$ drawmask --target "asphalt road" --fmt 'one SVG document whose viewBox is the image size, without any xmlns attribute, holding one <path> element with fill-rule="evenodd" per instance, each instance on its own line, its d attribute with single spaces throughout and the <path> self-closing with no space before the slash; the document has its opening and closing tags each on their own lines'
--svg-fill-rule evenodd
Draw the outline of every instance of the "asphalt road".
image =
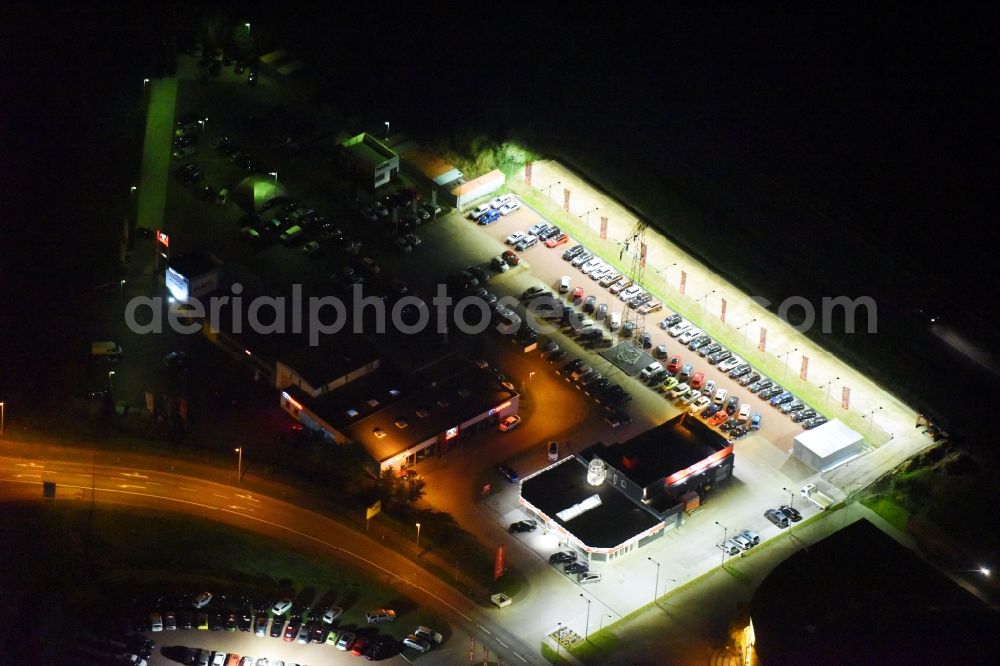
<svg viewBox="0 0 1000 666">
<path fill-rule="evenodd" d="M 291 503 L 198 478 L 151 469 L 159 461 L 149 460 L 146 466 L 130 468 L 109 464 L 88 464 L 84 462 L 62 462 L 56 459 L 0 457 L 0 493 L 5 500 L 40 499 L 42 481 L 57 482 L 57 501 L 85 502 L 93 498 L 100 502 L 180 512 L 208 518 L 266 535 L 325 557 L 344 562 L 393 587 L 449 621 L 455 632 L 446 644 L 421 659 L 421 663 L 454 663 L 460 653 L 467 653 L 470 637 L 509 663 L 532 663 L 538 647 L 531 648 L 489 617 L 489 613 L 416 565 L 408 557 L 329 518 Z M 313 650 L 323 650 L 323 646 L 296 646 L 288 646 L 289 658 L 301 658 L 302 654 L 294 654 L 298 649 L 307 650 L 310 663 L 318 663 Z M 335 663 L 332 648 L 322 663 Z M 297 502 L 308 505 L 308 498 L 298 497 Z M 217 649 L 236 650 L 221 644 Z"/>
</svg>

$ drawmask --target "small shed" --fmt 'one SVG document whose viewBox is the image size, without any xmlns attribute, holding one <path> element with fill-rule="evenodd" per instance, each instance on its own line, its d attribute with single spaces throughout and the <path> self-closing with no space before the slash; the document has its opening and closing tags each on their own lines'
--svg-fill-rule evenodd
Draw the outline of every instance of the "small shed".
<svg viewBox="0 0 1000 666">
<path fill-rule="evenodd" d="M 817 471 L 826 471 L 861 453 L 864 449 L 863 437 L 841 421 L 835 419 L 813 429 L 803 432 L 795 437 L 793 443 L 793 455 L 811 468 Z"/>
</svg>

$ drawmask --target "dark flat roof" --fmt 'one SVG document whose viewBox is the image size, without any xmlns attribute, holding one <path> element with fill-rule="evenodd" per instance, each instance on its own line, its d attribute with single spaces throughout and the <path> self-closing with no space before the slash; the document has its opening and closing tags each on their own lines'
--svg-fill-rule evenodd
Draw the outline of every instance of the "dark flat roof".
<svg viewBox="0 0 1000 666">
<path fill-rule="evenodd" d="M 762 664 L 858 665 L 879 664 L 970 664 L 987 662 L 1000 627 L 998 613 L 870 523 L 863 519 L 790 556 L 765 577 L 750 603 L 758 653 Z"/>
<path fill-rule="evenodd" d="M 524 500 L 561 525 L 588 546 L 600 548 L 613 548 L 659 523 L 657 518 L 633 502 L 607 482 L 595 487 L 587 483 L 587 468 L 581 459 L 572 456 L 562 463 L 524 480 L 521 485 L 521 495 Z M 601 504 L 566 521 L 561 520 L 556 514 L 596 494 L 600 497 Z"/>
<path fill-rule="evenodd" d="M 634 482 L 644 488 L 653 483 L 698 463 L 729 446 L 728 441 L 699 419 L 685 413 L 628 440 L 605 447 L 590 447 L 582 454 L 589 460 L 590 456 L 595 455 L 625 474 Z"/>
<path fill-rule="evenodd" d="M 304 396 L 301 392 L 288 391 L 325 421 L 342 432 L 350 439 L 363 444 L 377 461 L 382 461 L 506 402 L 518 394 L 504 388 L 492 374 L 457 356 L 451 355 L 440 360 L 425 372 L 409 375 L 390 367 L 383 367 L 342 387 L 315 399 Z M 397 427 L 396 420 L 406 421 L 406 428 Z M 376 427 L 386 434 L 383 438 L 374 434 Z"/>
<path fill-rule="evenodd" d="M 325 336 L 320 338 L 320 345 L 315 347 L 303 346 L 279 355 L 278 360 L 294 370 L 308 381 L 311 386 L 317 388 L 375 361 L 379 356 L 373 346 L 362 336 L 342 333 L 335 336 Z"/>
</svg>

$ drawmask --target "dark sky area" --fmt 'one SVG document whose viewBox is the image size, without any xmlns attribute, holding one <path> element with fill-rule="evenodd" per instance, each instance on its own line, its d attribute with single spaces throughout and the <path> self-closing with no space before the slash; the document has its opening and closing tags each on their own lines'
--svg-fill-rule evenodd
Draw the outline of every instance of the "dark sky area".
<svg viewBox="0 0 1000 666">
<path fill-rule="evenodd" d="M 331 10 L 270 2 L 259 6 L 224 5 L 221 11 L 252 19 L 274 42 L 301 54 L 328 73 L 344 111 L 391 118 L 401 129 L 430 135 L 461 124 L 500 136 L 515 129 L 575 153 L 590 153 L 622 172 L 642 173 L 625 195 L 662 187 L 692 201 L 705 219 L 685 219 L 677 237 L 722 271 L 735 255 L 761 266 L 745 287 L 779 297 L 796 293 L 776 266 L 815 274 L 810 295 L 875 295 L 901 331 L 917 304 L 940 309 L 986 346 L 1000 320 L 990 299 L 994 277 L 997 167 L 995 61 L 986 16 L 881 8 L 866 12 L 796 7 L 785 12 L 726 8 L 695 11 L 603 4 L 596 9 L 519 4 L 389 7 L 376 12 L 339 3 Z M 2 288 L 29 304 L 73 298 L 75 286 L 93 282 L 94 253 L 104 253 L 88 231 L 122 215 L 109 183 L 128 181 L 131 157 L 101 147 L 111 137 L 120 140 L 139 104 L 128 88 L 140 80 L 162 32 L 190 28 L 203 5 L 157 5 L 139 9 L 127 5 L 79 7 L 61 13 L 13 7 L 0 33 L 5 53 L 2 124 L 5 195 L 14 201 L 2 224 Z M 658 227 L 682 223 L 651 213 Z"/>
</svg>

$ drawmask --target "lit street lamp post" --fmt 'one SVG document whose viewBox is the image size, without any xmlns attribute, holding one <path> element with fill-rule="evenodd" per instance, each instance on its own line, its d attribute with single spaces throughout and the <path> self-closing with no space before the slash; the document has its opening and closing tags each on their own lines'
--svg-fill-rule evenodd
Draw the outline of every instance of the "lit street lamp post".
<svg viewBox="0 0 1000 666">
<path fill-rule="evenodd" d="M 715 288 L 709 292 L 699 299 L 702 303 L 701 308 L 702 312 L 702 316 L 704 316 L 705 311 L 707 307 L 707 298 L 716 292 Z"/>
<path fill-rule="evenodd" d="M 585 640 L 589 640 L 589 617 L 590 613 L 591 599 L 587 598 L 583 593 L 580 593 L 580 597 L 584 599 L 587 603 L 587 611 L 585 629 Z"/>
<path fill-rule="evenodd" d="M 839 381 L 840 379 L 839 377 L 835 377 L 835 378 L 826 383 L 824 387 L 820 388 L 826 388 L 826 392 L 825 405 L 829 402 L 831 386 L 835 381 Z"/>
<path fill-rule="evenodd" d="M 420 536 L 421 524 L 419 523 L 415 523 L 416 529 L 416 546 L 419 556 L 420 542 Z"/>
<path fill-rule="evenodd" d="M 561 640 L 562 622 L 557 622 L 558 629 L 556 633 L 557 655 L 557 663 L 559 658 L 560 652 Z"/>
<path fill-rule="evenodd" d="M 390 121 L 384 121 L 384 124 L 386 128 L 386 140 L 388 140 L 390 136 Z"/>
<path fill-rule="evenodd" d="M 740 328 L 744 329 L 743 330 L 743 342 L 744 348 L 746 345 L 746 341 L 748 329 L 749 325 L 757 321 L 758 319 L 754 318 L 743 324 Z"/>
<path fill-rule="evenodd" d="M 239 485 L 241 480 L 242 472 L 242 451 L 243 447 L 234 448 L 234 452 L 238 453 L 238 463 L 236 484 Z"/>
<path fill-rule="evenodd" d="M 274 181 L 277 185 L 278 179 L 278 173 L 276 172 L 269 172 L 269 175 L 271 175 L 274 177 Z"/>
<path fill-rule="evenodd" d="M 4 437 L 5 427 L 5 402 L 0 400 L 0 438 Z"/>
<path fill-rule="evenodd" d="M 867 418 L 869 421 L 869 426 L 868 439 L 871 439 L 873 425 L 874 421 L 874 417 L 875 413 L 882 410 L 884 408 L 881 406 L 876 407 L 870 412 L 861 418 Z"/>
<path fill-rule="evenodd" d="M 109 371 L 108 374 L 108 382 L 109 392 L 113 393 L 114 389 L 112 377 L 115 375 L 115 371 Z"/>
<path fill-rule="evenodd" d="M 552 187 L 562 184 L 560 180 L 550 184 L 542 188 L 542 192 L 546 194 L 547 198 L 551 198 L 550 196 Z"/>
<path fill-rule="evenodd" d="M 654 605 L 657 601 L 658 589 L 658 585 L 660 569 L 660 563 L 652 558 L 647 556 L 647 559 L 655 564 L 657 568 L 656 571 L 656 576 L 654 584 L 654 593 L 653 597 Z"/>
<path fill-rule="evenodd" d="M 724 566 L 726 551 L 726 545 L 728 534 L 728 528 L 717 521 L 715 521 L 715 525 L 723 527 L 724 531 L 724 536 L 722 544 L 722 560 L 721 565 Z"/>
<path fill-rule="evenodd" d="M 595 212 L 599 210 L 599 206 L 594 208 L 595 209 L 589 210 L 584 214 L 585 224 L 588 224 L 587 225 L 589 229 L 589 217 L 590 213 Z"/>
<path fill-rule="evenodd" d="M 790 353 L 797 352 L 797 348 L 793 348 L 793 349 L 788 351 L 784 353 L 784 369 L 783 376 L 787 376 L 787 372 L 788 358 Z"/>
<path fill-rule="evenodd" d="M 795 495 L 794 492 L 786 487 L 782 487 L 784 488 L 782 489 L 790 494 L 790 502 L 789 507 L 794 509 L 794 499 Z"/>
<path fill-rule="evenodd" d="M 607 613 L 603 613 L 600 618 L 599 629 L 599 634 L 601 630 L 602 632 L 603 626 L 603 618 L 606 617 L 610 618 L 614 617 L 612 615 Z"/>
</svg>

